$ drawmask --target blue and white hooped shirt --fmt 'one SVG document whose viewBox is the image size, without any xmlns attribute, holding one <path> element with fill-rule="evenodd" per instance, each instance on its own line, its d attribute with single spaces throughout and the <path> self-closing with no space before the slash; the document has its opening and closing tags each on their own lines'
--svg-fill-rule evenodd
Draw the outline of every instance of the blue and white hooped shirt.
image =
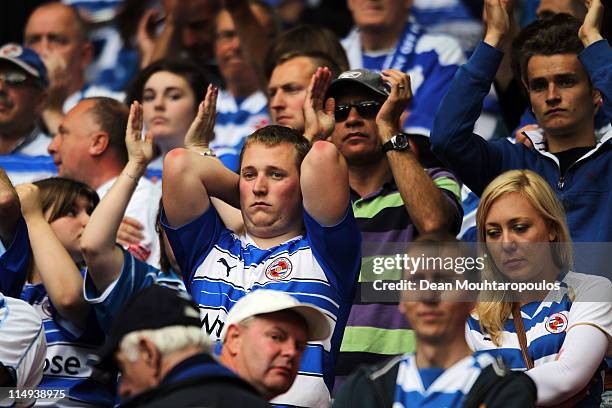
<svg viewBox="0 0 612 408">
<path fill-rule="evenodd" d="M 20 217 L 15 230 L 13 241 L 5 248 L 0 240 L 0 292 L 6 296 L 19 298 L 25 282 L 31 257 L 29 238 L 27 226 L 23 217 Z"/>
<path fill-rule="evenodd" d="M 528 353 L 536 367 L 537 366 L 556 360 L 563 344 L 566 334 L 575 325 L 586 324 L 597 327 L 609 336 L 612 336 L 612 284 L 608 278 L 572 272 L 567 272 L 560 282 L 560 291 L 550 291 L 543 301 L 529 303 L 521 307 L 521 314 L 526 336 Z M 527 370 L 521 351 L 520 345 L 512 316 L 508 318 L 501 334 L 502 343 L 500 347 L 495 346 L 487 333 L 482 333 L 477 316 L 470 316 L 466 325 L 466 339 L 470 348 L 478 354 L 485 352 L 494 356 L 501 356 L 508 368 L 518 370 Z M 600 398 L 603 384 L 601 382 L 592 385 L 590 396 Z"/>
<path fill-rule="evenodd" d="M 242 147 L 246 138 L 256 130 L 271 123 L 268 111 L 268 102 L 266 97 L 260 90 L 243 99 L 237 99 L 225 90 L 221 90 L 218 95 L 216 120 L 214 129 L 215 137 L 210 143 L 210 148 L 214 150 L 217 156 L 223 163 L 227 167 L 233 171 L 237 171 L 239 166 L 239 158 Z"/>
<path fill-rule="evenodd" d="M 218 340 L 229 311 L 236 302 L 251 291 L 262 288 L 283 291 L 317 307 L 328 317 L 334 331 L 331 338 L 321 342 L 309 342 L 303 355 L 298 377 L 289 391 L 273 400 L 274 404 L 301 406 L 327 406 L 330 402 L 330 391 L 333 385 L 335 361 L 352 302 L 354 289 L 360 267 L 360 235 L 350 207 L 342 221 L 335 226 L 327 227 L 322 226 L 304 211 L 305 235 L 296 237 L 282 244 L 265 250 L 258 248 L 250 236 L 238 237 L 224 226 L 212 204 L 201 216 L 187 224 L 178 228 L 169 227 L 164 212 L 162 216 L 162 222 L 183 275 L 187 289 L 200 309 L 203 328 L 213 340 Z"/>
<path fill-rule="evenodd" d="M 37 406 L 71 407 L 110 406 L 115 405 L 117 382 L 110 379 L 107 383 L 101 383 L 90 378 L 92 373 L 92 367 L 87 364 L 90 355 L 95 353 L 104 341 L 104 335 L 92 310 L 83 329 L 78 328 L 61 317 L 51 302 L 48 296 L 43 284 L 26 284 L 21 295 L 21 299 L 31 304 L 42 318 L 47 345 L 47 352 L 43 372 L 43 378 L 39 386 L 40 389 L 68 389 L 66 398 L 56 402 L 38 402 Z"/>
</svg>

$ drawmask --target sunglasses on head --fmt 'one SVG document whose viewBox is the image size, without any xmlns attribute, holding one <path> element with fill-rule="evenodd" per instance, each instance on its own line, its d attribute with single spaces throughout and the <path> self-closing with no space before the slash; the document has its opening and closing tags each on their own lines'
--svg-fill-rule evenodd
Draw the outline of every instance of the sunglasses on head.
<svg viewBox="0 0 612 408">
<path fill-rule="evenodd" d="M 358 113 L 362 118 L 367 119 L 371 119 L 375 118 L 382 105 L 382 102 L 370 101 L 363 101 L 358 103 L 350 104 L 340 104 L 336 105 L 335 110 L 335 120 L 338 122 L 343 122 L 348 118 L 351 108 L 355 107 Z"/>
<path fill-rule="evenodd" d="M 28 78 L 26 74 L 22 72 L 16 71 L 9 71 L 5 72 L 0 72 L 0 80 L 7 85 L 19 85 L 24 83 Z"/>
</svg>

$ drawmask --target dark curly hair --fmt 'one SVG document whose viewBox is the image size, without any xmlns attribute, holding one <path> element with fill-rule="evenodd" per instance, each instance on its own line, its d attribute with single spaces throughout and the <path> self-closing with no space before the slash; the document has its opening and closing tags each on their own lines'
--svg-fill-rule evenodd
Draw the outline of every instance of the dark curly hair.
<svg viewBox="0 0 612 408">
<path fill-rule="evenodd" d="M 578 55 L 584 48 L 584 47 L 577 33 L 582 23 L 574 17 L 567 14 L 558 14 L 549 18 L 538 20 L 528 25 L 522 30 L 514 41 L 512 47 L 512 53 L 513 69 L 515 77 L 527 83 L 527 66 L 530 58 L 536 55 L 550 56 L 560 54 L 573 54 Z"/>
</svg>

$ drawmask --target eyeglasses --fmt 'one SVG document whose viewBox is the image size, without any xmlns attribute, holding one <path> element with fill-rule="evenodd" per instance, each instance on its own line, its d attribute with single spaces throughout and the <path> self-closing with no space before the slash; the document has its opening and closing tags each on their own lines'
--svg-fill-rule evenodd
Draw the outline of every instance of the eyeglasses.
<svg viewBox="0 0 612 408">
<path fill-rule="evenodd" d="M 371 119 L 375 118 L 382 105 L 382 102 L 370 101 L 363 101 L 358 103 L 352 104 L 342 104 L 336 105 L 334 115 L 335 113 L 335 120 L 338 122 L 343 122 L 348 118 L 351 108 L 355 107 L 358 113 L 362 118 L 367 119 Z"/>
<path fill-rule="evenodd" d="M 26 74 L 22 72 L 14 71 L 7 72 L 0 72 L 0 80 L 5 84 L 11 86 L 23 84 L 28 78 Z"/>
</svg>

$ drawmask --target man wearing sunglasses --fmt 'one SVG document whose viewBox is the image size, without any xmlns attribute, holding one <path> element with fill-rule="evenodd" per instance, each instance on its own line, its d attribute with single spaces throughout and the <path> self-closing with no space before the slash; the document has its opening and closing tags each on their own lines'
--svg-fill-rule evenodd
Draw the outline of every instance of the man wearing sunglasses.
<svg viewBox="0 0 612 408">
<path fill-rule="evenodd" d="M 327 96 L 335 99 L 335 124 L 331 139 L 347 161 L 353 208 L 365 247 L 359 282 L 363 289 L 377 279 L 393 279 L 397 276 L 373 273 L 372 263 L 367 259 L 385 252 L 386 244 L 401 243 L 403 248 L 418 235 L 437 230 L 446 230 L 456 234 L 460 226 L 462 213 L 459 197 L 459 183 L 452 173 L 442 168 L 424 169 L 414 153 L 414 145 L 410 136 L 402 132 L 400 117 L 412 99 L 410 77 L 401 71 L 388 69 L 378 73 L 363 68 L 344 72 L 330 84 Z M 337 385 L 359 365 L 381 361 L 389 356 L 414 351 L 413 337 L 395 302 L 371 303 L 360 297 L 359 288 L 350 313 L 336 369 Z"/>
<path fill-rule="evenodd" d="M 41 131 L 39 125 L 46 100 L 46 89 L 48 85 L 47 71 L 41 59 L 33 50 L 14 44 L 6 44 L 0 48 L 0 167 L 4 168 L 14 184 L 30 181 L 54 175 L 55 171 L 51 158 L 47 154 L 46 148 L 50 141 L 49 137 Z M 35 158 L 31 156 L 45 156 Z"/>
<path fill-rule="evenodd" d="M 0 50 L 0 154 L 9 154 L 15 152 L 21 152 L 29 155 L 46 154 L 46 145 L 50 140 L 47 136 L 45 139 L 36 125 L 45 102 L 45 89 L 48 85 L 47 78 L 47 72 L 43 63 L 39 57 L 33 50 L 14 44 L 6 44 Z"/>
</svg>

